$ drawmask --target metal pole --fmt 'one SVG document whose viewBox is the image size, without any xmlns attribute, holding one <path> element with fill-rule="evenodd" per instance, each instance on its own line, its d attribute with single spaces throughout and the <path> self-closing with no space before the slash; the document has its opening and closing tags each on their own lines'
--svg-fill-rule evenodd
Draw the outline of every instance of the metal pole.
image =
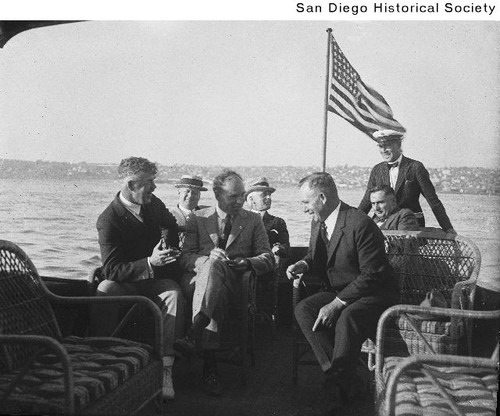
<svg viewBox="0 0 500 416">
<path fill-rule="evenodd" d="M 322 171 L 325 172 L 326 170 L 326 161 L 327 139 L 327 132 L 328 112 L 329 90 L 330 84 L 329 86 L 330 78 L 330 64 L 331 42 L 331 35 L 332 29 L 328 28 L 326 31 L 328 35 L 327 48 L 326 70 L 325 93 L 324 121 L 323 149 L 322 158 Z"/>
</svg>

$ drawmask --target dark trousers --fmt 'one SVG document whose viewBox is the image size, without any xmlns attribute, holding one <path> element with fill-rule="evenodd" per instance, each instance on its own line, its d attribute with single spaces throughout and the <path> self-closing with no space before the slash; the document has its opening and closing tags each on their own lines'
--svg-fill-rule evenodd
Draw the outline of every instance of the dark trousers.
<svg viewBox="0 0 500 416">
<path fill-rule="evenodd" d="M 299 325 L 310 345 L 323 371 L 327 373 L 340 373 L 346 377 L 346 382 L 353 375 L 359 357 L 362 344 L 368 338 L 375 339 L 377 325 L 380 315 L 390 306 L 395 303 L 390 300 L 377 297 L 364 297 L 354 302 L 343 309 L 336 323 L 334 328 L 323 328 L 314 332 L 312 328 L 322 306 L 333 301 L 336 295 L 328 292 L 321 292 L 304 299 L 296 306 L 295 315 Z"/>
</svg>

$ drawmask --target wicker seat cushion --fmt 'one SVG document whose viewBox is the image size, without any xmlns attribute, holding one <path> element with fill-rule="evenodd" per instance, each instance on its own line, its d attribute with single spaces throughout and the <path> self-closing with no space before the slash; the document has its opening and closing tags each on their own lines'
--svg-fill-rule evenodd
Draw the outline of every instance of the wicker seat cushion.
<svg viewBox="0 0 500 416">
<path fill-rule="evenodd" d="M 426 366 L 453 398 L 458 407 L 467 415 L 496 415 L 498 383 L 497 375 L 494 370 L 476 369 L 468 367 L 439 366 L 430 366 Z M 399 380 L 397 387 L 395 415 L 456 415 L 440 395 L 437 389 L 429 378 L 425 377 L 423 373 L 417 369 L 412 369 L 405 372 Z M 386 385 L 392 372 L 401 359 L 397 357 L 390 357 L 385 360 L 383 375 Z"/>
<path fill-rule="evenodd" d="M 122 339 L 110 338 L 82 338 L 71 336 L 63 339 L 62 343 L 69 354 L 74 369 L 75 393 L 75 409 L 82 409 L 110 392 L 137 373 L 151 362 L 152 350 L 150 346 Z M 46 413 L 61 412 L 64 408 L 64 382 L 61 364 L 54 354 L 48 353 L 39 357 L 31 367 L 28 374 L 18 386 L 15 392 L 10 395 L 5 405 L 9 408 L 14 409 L 22 414 L 31 413 L 37 409 Z M 19 371 L 0 375 L 0 396 L 6 388 Z"/>
</svg>

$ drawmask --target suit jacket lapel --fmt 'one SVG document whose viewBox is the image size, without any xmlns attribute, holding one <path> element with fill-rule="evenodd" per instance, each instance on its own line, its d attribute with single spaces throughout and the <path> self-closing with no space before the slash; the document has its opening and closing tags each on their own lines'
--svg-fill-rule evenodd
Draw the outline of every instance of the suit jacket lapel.
<svg viewBox="0 0 500 416">
<path fill-rule="evenodd" d="M 219 237 L 219 232 L 218 217 L 215 209 L 214 207 L 211 211 L 205 218 L 204 224 L 207 232 L 213 242 L 215 246 L 217 246 Z"/>
<path fill-rule="evenodd" d="M 346 217 L 346 206 L 342 201 L 341 204 L 338 215 L 335 227 L 331 236 L 329 244 L 327 249 L 328 255 L 328 263 L 330 263 L 332 257 L 335 252 L 338 245 L 343 234 L 343 228 L 345 227 Z"/>
<path fill-rule="evenodd" d="M 243 229 L 246 222 L 246 221 L 243 220 L 247 217 L 247 215 L 246 211 L 242 210 L 241 209 L 239 213 L 238 214 L 233 220 L 232 228 L 226 245 L 226 249 L 229 247 L 241 232 Z"/>
<path fill-rule="evenodd" d="M 396 194 L 401 186 L 406 176 L 406 172 L 408 169 L 409 165 L 406 158 L 403 156 L 401 160 L 400 166 L 399 168 L 398 177 L 396 183 L 395 189 L 394 190 Z"/>
<path fill-rule="evenodd" d="M 315 222 L 314 225 L 311 230 L 312 253 L 313 260 L 315 258 L 316 254 L 317 243 L 319 234 L 320 227 L 320 223 L 319 222 Z"/>
</svg>

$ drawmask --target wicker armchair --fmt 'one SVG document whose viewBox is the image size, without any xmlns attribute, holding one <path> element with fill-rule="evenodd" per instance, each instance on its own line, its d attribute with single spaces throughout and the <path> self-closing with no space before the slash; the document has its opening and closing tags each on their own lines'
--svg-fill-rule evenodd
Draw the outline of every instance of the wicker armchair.
<svg viewBox="0 0 500 416">
<path fill-rule="evenodd" d="M 0 240 L 0 414 L 135 414 L 152 400 L 161 407 L 162 367 L 162 331 L 160 310 L 150 300 L 140 296 L 102 298 L 94 297 L 62 297 L 50 292 L 38 274 L 34 265 L 22 250 L 11 242 Z M 65 305 L 70 308 L 88 304 L 105 302 L 139 303 L 147 307 L 156 319 L 156 341 L 154 347 L 119 338 L 82 338 L 74 336 L 63 337 L 52 309 L 52 304 Z"/>
<path fill-rule="evenodd" d="M 375 374 L 378 414 L 384 416 L 433 414 L 446 415 L 496 415 L 498 380 L 498 344 L 490 359 L 472 357 L 466 349 L 459 355 L 454 352 L 436 354 L 434 342 L 424 333 L 418 330 L 418 321 L 415 317 L 422 313 L 433 316 L 437 320 L 445 319 L 466 320 L 495 320 L 498 327 L 500 311 L 467 311 L 444 308 L 430 308 L 408 305 L 397 305 L 385 311 L 379 321 L 377 335 L 377 352 Z M 393 328 L 403 318 L 415 326 L 421 346 L 419 354 L 409 355 L 406 348 L 398 349 L 394 343 Z"/>
<path fill-rule="evenodd" d="M 419 305 L 431 289 L 439 290 L 452 308 L 471 309 L 481 262 L 480 250 L 470 239 L 457 235 L 447 234 L 441 230 L 428 228 L 423 231 L 396 231 L 384 230 L 386 252 L 398 279 L 401 291 L 401 304 Z M 440 348 L 457 353 L 458 341 L 466 331 L 455 319 L 438 325 L 432 321 L 422 323 L 423 331 L 440 340 Z M 297 383 L 298 365 L 317 363 L 309 354 L 309 346 L 297 325 L 294 321 L 292 377 L 293 383 Z M 322 285 L 318 277 L 312 274 L 305 274 L 301 280 L 294 282 L 293 307 L 302 299 L 321 289 Z M 398 332 L 398 341 L 404 339 L 411 353 L 419 353 L 420 342 L 413 342 L 416 336 L 413 328 L 405 321 L 400 321 Z M 367 354 L 367 364 L 370 371 L 375 369 L 375 343 L 370 339 L 363 344 L 362 352 Z M 303 246 L 300 254 L 305 256 L 307 249 Z"/>
<path fill-rule="evenodd" d="M 384 231 L 386 250 L 389 260 L 394 269 L 400 285 L 401 297 L 400 303 L 407 305 L 419 305 L 424 299 L 427 293 L 433 290 L 440 291 L 450 308 L 467 310 L 472 308 L 475 291 L 475 286 L 481 263 L 481 256 L 479 250 L 473 241 L 463 236 L 448 234 L 438 229 L 426 231 Z M 420 331 L 427 334 L 429 338 L 435 339 L 437 352 L 458 353 L 459 341 L 467 332 L 460 322 L 453 319 L 446 322 L 439 322 L 424 319 L 420 321 Z M 414 328 L 406 320 L 402 320 L 396 324 L 399 329 L 398 340 L 404 339 L 410 354 L 416 354 L 420 352 L 422 347 Z M 366 340 L 361 351 L 368 353 L 368 366 L 370 370 L 374 369 L 375 344 L 370 340 Z"/>
</svg>

